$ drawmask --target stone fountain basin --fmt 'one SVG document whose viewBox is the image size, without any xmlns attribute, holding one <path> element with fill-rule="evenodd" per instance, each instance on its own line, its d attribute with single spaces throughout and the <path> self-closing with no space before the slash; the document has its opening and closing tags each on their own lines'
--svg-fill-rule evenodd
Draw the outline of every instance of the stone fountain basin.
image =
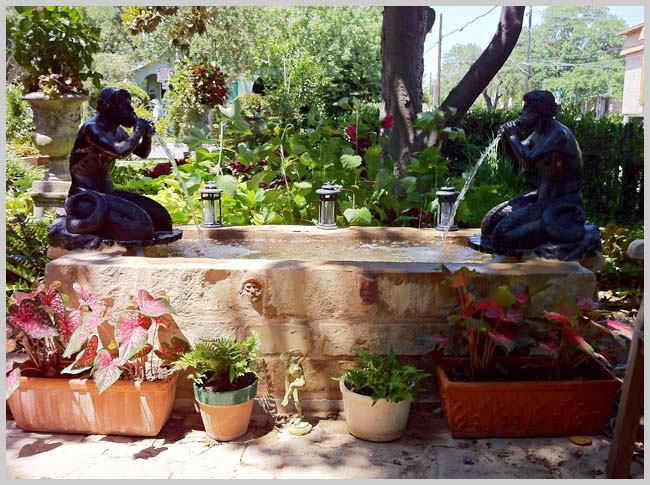
<svg viewBox="0 0 650 485">
<path fill-rule="evenodd" d="M 165 290 L 175 311 L 178 328 L 169 330 L 193 342 L 202 337 L 243 336 L 253 328 L 261 334 L 264 365 L 261 391 L 274 398 L 279 408 L 284 391 L 284 366 L 279 359 L 280 353 L 296 348 L 308 354 L 304 366 L 307 384 L 301 395 L 302 408 L 340 406 L 340 392 L 335 378 L 355 360 L 357 347 L 383 354 L 392 346 L 399 356 L 415 360 L 430 349 L 416 335 L 434 332 L 446 325 L 447 312 L 454 304 L 437 291 L 443 276 L 441 269 L 443 264 L 453 270 L 465 265 L 478 271 L 477 284 L 486 288 L 502 284 L 519 285 L 550 283 L 548 288 L 533 297 L 533 311 L 538 314 L 567 293 L 580 297 L 593 297 L 596 286 L 595 274 L 577 262 L 532 258 L 522 261 L 480 253 L 467 246 L 467 238 L 478 230 L 462 230 L 445 233 L 433 229 L 356 227 L 325 230 L 312 226 L 243 226 L 212 229 L 182 226 L 183 239 L 168 245 L 137 248 L 108 247 L 98 251 L 78 250 L 63 253 L 46 265 L 46 281 L 61 280 L 65 291 L 74 299 L 72 283 L 77 280 L 102 298 L 112 298 L 120 308 L 140 287 L 150 291 Z M 193 400 L 190 379 L 179 379 L 176 407 L 191 407 Z"/>
</svg>

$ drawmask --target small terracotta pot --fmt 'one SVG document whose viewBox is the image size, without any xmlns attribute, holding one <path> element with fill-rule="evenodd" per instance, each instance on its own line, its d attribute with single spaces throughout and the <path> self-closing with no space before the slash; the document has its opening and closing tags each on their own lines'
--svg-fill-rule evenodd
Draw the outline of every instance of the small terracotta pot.
<svg viewBox="0 0 650 485">
<path fill-rule="evenodd" d="M 251 418 L 254 401 L 257 391 L 258 379 L 253 384 L 243 389 L 226 392 L 219 392 L 209 391 L 199 387 L 196 383 L 193 384 L 195 400 L 197 402 L 206 433 L 211 438 L 218 441 L 229 441 L 234 440 L 242 436 L 247 432 Z"/>
</svg>

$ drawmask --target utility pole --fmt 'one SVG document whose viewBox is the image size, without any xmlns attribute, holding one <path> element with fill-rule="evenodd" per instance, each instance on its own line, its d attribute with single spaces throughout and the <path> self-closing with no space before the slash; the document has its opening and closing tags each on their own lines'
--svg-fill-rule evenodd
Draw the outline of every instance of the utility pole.
<svg viewBox="0 0 650 485">
<path fill-rule="evenodd" d="M 439 20 L 439 28 L 438 51 L 437 76 L 436 91 L 435 104 L 436 108 L 440 106 L 440 99 L 441 77 L 441 54 L 442 48 L 441 50 L 442 36 L 442 18 L 444 17 L 440 13 Z"/>
<path fill-rule="evenodd" d="M 527 93 L 529 89 L 529 79 L 531 74 L 530 67 L 531 44 L 532 34 L 532 7 L 530 5 L 528 15 L 528 28 L 527 51 L 525 75 L 524 93 Z"/>
</svg>

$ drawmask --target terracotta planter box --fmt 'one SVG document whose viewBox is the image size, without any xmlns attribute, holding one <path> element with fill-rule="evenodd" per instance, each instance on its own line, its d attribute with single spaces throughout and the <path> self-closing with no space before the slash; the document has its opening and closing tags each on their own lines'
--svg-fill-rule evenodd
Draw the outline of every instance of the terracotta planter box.
<svg viewBox="0 0 650 485">
<path fill-rule="evenodd" d="M 7 401 L 10 410 L 18 427 L 26 431 L 114 435 L 156 436 L 168 419 L 172 409 L 176 391 L 177 373 L 173 373 L 165 381 L 155 382 L 140 382 L 118 381 L 100 395 L 92 379 L 70 379 L 21 377 L 20 386 Z"/>
<path fill-rule="evenodd" d="M 442 405 L 453 438 L 517 437 L 561 436 L 574 435 L 599 435 L 612 416 L 620 382 L 614 375 L 601 366 L 595 366 L 594 380 L 491 382 L 451 382 L 445 369 L 460 368 L 461 359 L 450 359 L 436 365 L 435 372 Z"/>
</svg>

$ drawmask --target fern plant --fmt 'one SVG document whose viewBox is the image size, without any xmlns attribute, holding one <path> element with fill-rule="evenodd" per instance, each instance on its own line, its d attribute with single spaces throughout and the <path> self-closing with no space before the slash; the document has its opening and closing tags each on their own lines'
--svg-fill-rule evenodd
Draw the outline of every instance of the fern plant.
<svg viewBox="0 0 650 485">
<path fill-rule="evenodd" d="M 203 338 L 185 353 L 181 354 L 175 362 L 176 367 L 182 370 L 190 369 L 192 370 L 188 377 L 198 386 L 208 390 L 223 392 L 240 389 L 249 386 L 257 377 L 257 366 L 260 353 L 260 336 L 253 330 L 249 336 L 241 340 L 226 338 Z"/>
<path fill-rule="evenodd" d="M 52 221 L 46 218 L 35 220 L 26 213 L 18 213 L 6 220 L 6 295 L 7 299 L 15 290 L 25 291 L 34 287 L 45 276 L 45 265 L 51 260 L 47 255 L 49 225 Z"/>
<path fill-rule="evenodd" d="M 359 348 L 357 352 L 362 362 L 355 368 L 346 370 L 340 377 L 334 377 L 338 381 L 343 380 L 346 387 L 354 392 L 371 397 L 374 405 L 379 399 L 385 399 L 392 402 L 397 402 L 407 400 L 414 400 L 416 394 L 422 390 L 417 384 L 420 380 L 432 375 L 410 364 L 401 364 L 398 360 L 391 345 L 388 356 L 377 355 Z"/>
</svg>

